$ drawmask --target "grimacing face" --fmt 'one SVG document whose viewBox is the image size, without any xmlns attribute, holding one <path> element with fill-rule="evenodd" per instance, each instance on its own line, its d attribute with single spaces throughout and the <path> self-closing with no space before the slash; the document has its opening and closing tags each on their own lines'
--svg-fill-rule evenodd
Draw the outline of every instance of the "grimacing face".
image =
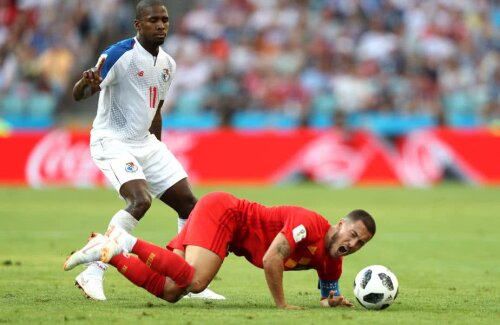
<svg viewBox="0 0 500 325">
<path fill-rule="evenodd" d="M 144 40 L 148 44 L 156 46 L 161 46 L 164 42 L 169 29 L 169 19 L 168 12 L 166 7 L 162 5 L 147 7 L 140 18 L 141 19 L 136 19 L 134 24 L 140 38 Z"/>
<path fill-rule="evenodd" d="M 330 256 L 336 258 L 336 257 L 345 256 L 354 253 L 362 247 L 373 237 L 361 220 L 351 222 L 343 218 L 335 227 L 336 231 L 327 242 L 327 249 Z"/>
</svg>

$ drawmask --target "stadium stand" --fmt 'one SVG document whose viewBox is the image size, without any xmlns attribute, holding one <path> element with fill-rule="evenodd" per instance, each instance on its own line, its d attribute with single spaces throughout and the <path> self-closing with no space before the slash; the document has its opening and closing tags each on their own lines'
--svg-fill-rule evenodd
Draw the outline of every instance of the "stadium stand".
<svg viewBox="0 0 500 325">
<path fill-rule="evenodd" d="M 322 128 L 341 125 L 350 128 L 368 128 L 381 135 L 396 135 L 420 128 L 441 125 L 456 127 L 473 127 L 498 122 L 500 114 L 500 6 L 497 1 L 477 0 L 473 1 L 361 0 L 203 0 L 169 10 L 173 18 L 169 36 L 163 48 L 177 60 L 177 76 L 168 98 L 166 128 L 212 129 L 221 126 L 252 129 L 309 127 Z M 0 0 L 0 118 L 15 128 L 44 128 L 74 123 L 88 127 L 95 112 L 95 100 L 76 105 L 69 96 L 69 90 L 83 69 L 93 64 L 104 45 L 133 34 L 132 23 L 134 1 L 116 0 L 63 1 L 59 0 Z"/>
</svg>

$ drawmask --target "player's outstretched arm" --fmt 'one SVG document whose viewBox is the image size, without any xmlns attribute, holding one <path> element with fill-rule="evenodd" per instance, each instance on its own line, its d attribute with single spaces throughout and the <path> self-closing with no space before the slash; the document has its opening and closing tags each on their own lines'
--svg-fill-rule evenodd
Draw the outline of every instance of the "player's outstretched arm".
<svg viewBox="0 0 500 325">
<path fill-rule="evenodd" d="M 324 307 L 352 307 L 354 306 L 350 301 L 346 299 L 341 295 L 337 296 L 335 295 L 335 291 L 331 290 L 327 298 L 320 301 L 320 305 Z"/>
<path fill-rule="evenodd" d="M 104 59 L 100 59 L 95 67 L 87 70 L 82 73 L 82 78 L 74 85 L 73 92 L 73 98 L 77 101 L 87 98 L 91 96 L 96 92 L 100 91 L 100 84 L 102 80 L 101 75 L 101 70 L 104 63 Z"/>
<path fill-rule="evenodd" d="M 289 305 L 286 302 L 284 294 L 283 284 L 284 261 L 290 254 L 290 246 L 285 236 L 280 232 L 275 238 L 266 252 L 263 258 L 263 266 L 266 279 L 269 289 L 277 307 L 285 309 L 300 309 L 301 307 Z"/>
</svg>

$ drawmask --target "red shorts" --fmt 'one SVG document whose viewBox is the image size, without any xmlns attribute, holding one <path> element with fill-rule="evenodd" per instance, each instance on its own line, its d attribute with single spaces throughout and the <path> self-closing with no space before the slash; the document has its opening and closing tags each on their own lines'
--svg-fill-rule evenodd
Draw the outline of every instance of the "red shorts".
<svg viewBox="0 0 500 325">
<path fill-rule="evenodd" d="M 187 245 L 192 245 L 205 248 L 215 253 L 223 260 L 226 256 L 229 243 L 233 240 L 233 236 L 237 228 L 239 211 L 238 212 L 239 199 L 230 194 L 221 192 L 215 192 L 206 195 L 199 200 L 190 215 L 186 224 L 180 233 L 166 245 L 169 250 L 178 249 L 184 251 Z"/>
</svg>

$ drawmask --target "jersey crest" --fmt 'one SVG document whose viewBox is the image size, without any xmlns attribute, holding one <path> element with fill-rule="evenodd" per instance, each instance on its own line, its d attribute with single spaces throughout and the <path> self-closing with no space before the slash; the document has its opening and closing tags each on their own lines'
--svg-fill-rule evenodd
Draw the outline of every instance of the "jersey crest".
<svg viewBox="0 0 500 325">
<path fill-rule="evenodd" d="M 163 69 L 162 75 L 162 79 L 165 83 L 166 82 L 168 81 L 170 77 L 170 73 L 169 69 Z"/>
<path fill-rule="evenodd" d="M 125 164 L 125 171 L 129 173 L 135 173 L 138 169 L 137 164 L 136 166 L 133 162 L 129 162 Z"/>
<path fill-rule="evenodd" d="M 304 226 L 304 225 L 301 224 L 293 229 L 292 232 L 295 243 L 297 243 L 306 238 L 307 234 L 307 232 Z"/>
</svg>

